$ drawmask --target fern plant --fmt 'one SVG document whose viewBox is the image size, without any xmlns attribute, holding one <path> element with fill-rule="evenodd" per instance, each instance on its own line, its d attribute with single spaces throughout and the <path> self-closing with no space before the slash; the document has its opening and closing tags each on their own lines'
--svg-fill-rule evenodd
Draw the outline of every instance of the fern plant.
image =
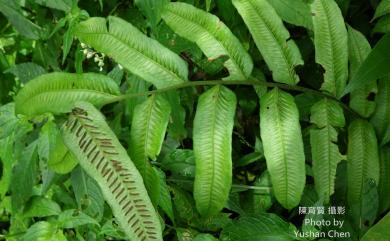
<svg viewBox="0 0 390 241">
<path fill-rule="evenodd" d="M 379 4 L 348 1 L 322 0 L 266 0 L 182 1 L 156 0 L 135 1 L 131 4 L 120 1 L 99 1 L 100 9 L 96 8 L 97 1 L 60 1 L 10 2 L 0 0 L 0 11 L 8 20 L 0 30 L 0 168 L 0 240 L 99 240 L 157 241 L 162 240 L 225 240 L 315 240 L 311 233 L 327 233 L 325 239 L 334 240 L 328 231 L 339 230 L 352 240 L 388 240 L 384 227 L 389 226 L 390 194 L 390 129 L 389 34 L 382 36 L 377 33 L 388 32 L 389 0 L 382 0 Z M 340 226 L 333 226 L 336 219 L 340 221 Z M 322 227 L 318 222 L 331 223 Z"/>
</svg>

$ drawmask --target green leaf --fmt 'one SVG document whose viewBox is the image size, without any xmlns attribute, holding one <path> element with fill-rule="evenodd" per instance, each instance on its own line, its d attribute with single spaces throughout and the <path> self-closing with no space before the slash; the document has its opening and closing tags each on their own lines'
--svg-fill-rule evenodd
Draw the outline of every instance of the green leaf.
<svg viewBox="0 0 390 241">
<path fill-rule="evenodd" d="M 160 197 L 159 201 L 158 206 L 160 206 L 162 210 L 166 213 L 173 223 L 175 220 L 173 212 L 173 206 L 171 198 L 171 196 L 168 185 L 167 186 L 166 180 L 165 173 L 160 170 L 157 171 L 157 172 L 160 178 L 160 182 L 159 180 L 160 186 Z"/>
<path fill-rule="evenodd" d="M 374 127 L 379 140 L 381 140 L 382 144 L 385 144 L 386 140 L 386 133 L 390 133 L 390 75 L 378 81 L 378 93 L 375 99 L 376 105 L 377 106 L 373 115 L 370 121 Z"/>
<path fill-rule="evenodd" d="M 22 237 L 22 241 L 66 241 L 66 238 L 63 236 L 62 231 L 57 231 L 57 229 L 55 225 L 51 223 L 44 221 L 40 221 L 38 222 L 33 224 Z"/>
<path fill-rule="evenodd" d="M 377 7 L 374 15 L 373 20 L 388 14 L 390 14 L 390 1 L 388 0 L 382 0 Z"/>
<path fill-rule="evenodd" d="M 129 157 L 117 138 L 107 124 L 103 115 L 91 104 L 83 102 L 77 104 L 73 111 L 69 119 L 63 127 L 64 142 L 77 158 L 80 164 L 88 175 L 96 181 L 101 189 L 104 197 L 110 207 L 120 226 L 129 238 L 135 240 L 149 239 L 162 240 L 161 226 L 156 212 L 148 196 L 140 174 Z"/>
<path fill-rule="evenodd" d="M 132 126 L 130 132 L 130 155 L 141 174 L 143 173 L 145 163 L 148 163 L 149 158 L 155 161 L 161 150 L 170 116 L 171 108 L 168 102 L 160 95 L 153 95 L 142 103 L 136 106 L 132 122 Z"/>
<path fill-rule="evenodd" d="M 15 115 L 15 105 L 13 102 L 7 104 L 0 107 L 0 140 L 12 134 L 12 133 L 17 127 L 18 121 L 18 119 Z"/>
<path fill-rule="evenodd" d="M 71 48 L 73 41 L 73 31 L 75 26 L 74 22 L 71 21 L 68 28 L 63 36 L 63 45 L 62 50 L 63 48 L 62 64 L 64 64 Z"/>
<path fill-rule="evenodd" d="M 151 27 L 156 27 L 159 22 L 161 18 L 161 14 L 164 8 L 170 1 L 171 0 L 135 0 L 134 2 L 136 5 L 142 12 L 146 17 Z"/>
<path fill-rule="evenodd" d="M 384 16 L 379 19 L 372 31 L 374 33 L 386 33 L 390 32 L 390 14 L 385 16 Z"/>
<path fill-rule="evenodd" d="M 45 217 L 49 216 L 58 215 L 61 213 L 61 209 L 59 205 L 55 202 L 47 198 L 40 196 L 36 196 L 31 199 L 31 200 L 27 205 L 25 210 L 23 214 L 23 216 L 28 218 L 31 217 Z"/>
<path fill-rule="evenodd" d="M 48 163 L 49 168 L 58 173 L 63 174 L 69 173 L 77 164 L 77 161 L 73 155 L 65 145 L 62 139 L 62 136 L 59 129 L 53 121 L 49 121 L 45 123 L 41 130 L 38 145 L 38 153 L 41 159 Z"/>
<path fill-rule="evenodd" d="M 377 141 L 374 129 L 370 123 L 364 120 L 359 119 L 354 121 L 349 125 L 348 132 L 348 150 L 347 154 L 348 168 L 347 174 L 348 178 L 348 203 L 351 205 L 361 201 L 363 193 L 363 185 L 367 180 L 371 180 L 378 184 L 379 178 L 379 161 Z"/>
<path fill-rule="evenodd" d="M 290 209 L 298 205 L 305 185 L 305 160 L 301 130 L 299 122 L 299 113 L 293 97 L 289 94 L 278 89 L 277 87 L 263 96 L 260 102 L 260 120 L 261 138 L 263 142 L 264 152 L 269 173 L 270 174 L 273 188 L 276 198 L 283 207 Z"/>
<path fill-rule="evenodd" d="M 244 193 L 243 203 L 246 213 L 250 213 L 255 214 L 262 213 L 269 209 L 272 206 L 273 202 L 273 196 L 269 193 L 265 193 L 260 190 L 249 190 Z M 271 180 L 268 171 L 264 171 L 254 182 L 252 186 L 258 187 L 269 188 L 271 187 Z"/>
<path fill-rule="evenodd" d="M 34 0 L 35 2 L 36 3 L 40 5 L 54 9 L 60 10 L 65 12 L 69 12 L 71 10 L 72 4 L 72 0 Z"/>
<path fill-rule="evenodd" d="M 384 147 L 380 149 L 380 175 L 378 188 L 379 196 L 379 212 L 382 213 L 390 208 L 390 155 L 390 148 L 388 147 Z"/>
<path fill-rule="evenodd" d="M 128 22 L 116 17 L 110 17 L 107 19 L 94 17 L 80 23 L 75 29 L 74 34 L 83 42 L 91 46 L 97 50 L 104 53 L 115 60 L 125 68 L 136 75 L 153 84 L 158 88 L 181 83 L 187 80 L 188 72 L 186 63 L 179 56 L 175 54 L 155 40 L 149 38 Z"/>
<path fill-rule="evenodd" d="M 273 8 L 266 0 L 233 0 L 233 3 L 249 29 L 259 50 L 272 73 L 273 79 L 278 82 L 294 85 L 299 82 L 299 77 L 295 71 L 295 67 L 299 65 L 304 65 L 299 50 L 294 41 L 290 39 L 290 35 L 282 21 Z"/>
<path fill-rule="evenodd" d="M 11 180 L 12 185 L 10 186 L 12 194 L 12 207 L 14 211 L 21 210 L 22 207 L 33 194 L 33 188 L 36 182 L 37 178 L 38 171 L 37 162 L 37 153 L 36 149 L 37 145 L 37 140 L 28 145 L 23 151 L 21 158 L 18 162 L 14 167 L 12 175 Z"/>
<path fill-rule="evenodd" d="M 99 223 L 93 218 L 89 216 L 84 213 L 74 209 L 75 210 L 71 209 L 70 210 L 66 210 L 61 213 L 58 218 L 57 223 L 59 227 L 66 229 L 73 228 L 88 224 L 93 224 L 99 226 Z"/>
<path fill-rule="evenodd" d="M 195 159 L 194 154 L 192 150 L 181 149 L 177 149 L 172 152 L 165 157 L 164 158 L 161 163 L 163 169 L 167 170 L 171 172 L 173 176 L 177 176 L 188 177 L 193 178 L 195 175 Z"/>
<path fill-rule="evenodd" d="M 291 241 L 296 239 L 296 235 L 294 233 L 296 230 L 295 226 L 286 222 L 276 215 L 271 213 L 262 213 L 264 214 L 249 216 L 243 216 L 238 220 L 229 225 L 223 229 L 220 238 L 221 241 L 252 241 L 256 240 L 269 241 Z"/>
<path fill-rule="evenodd" d="M 26 62 L 28 63 L 23 63 L 12 66 L 11 68 L 5 71 L 5 73 L 11 73 L 16 77 L 23 83 L 26 83 L 32 79 L 33 79 L 43 74 L 47 73 L 45 69 L 39 65 L 35 63 L 31 62 Z"/>
<path fill-rule="evenodd" d="M 161 94 L 168 101 L 170 105 L 172 110 L 176 110 L 171 112 L 171 115 L 168 127 L 168 132 L 171 137 L 177 140 L 181 140 L 187 137 L 187 131 L 185 127 L 186 110 L 183 107 L 181 103 L 181 99 L 180 92 L 179 92 L 175 90 L 172 90 Z"/>
<path fill-rule="evenodd" d="M 50 112 L 54 114 L 58 114 L 70 112 L 76 101 L 88 101 L 99 107 L 100 107 L 112 101 L 112 99 L 120 94 L 118 86 L 114 82 L 113 80 L 103 75 L 91 73 L 83 74 L 76 74 L 55 72 L 53 73 L 42 75 L 28 82 L 23 89 L 20 90 L 15 99 L 15 112 L 30 116 L 34 116 Z"/>
<path fill-rule="evenodd" d="M 390 51 L 386 51 L 390 48 L 390 33 L 388 33 L 379 40 L 373 49 L 361 65 L 354 76 L 350 81 L 344 90 L 343 95 L 345 95 L 369 83 L 386 76 L 390 73 L 390 68 L 388 68 L 388 64 L 390 61 Z"/>
<path fill-rule="evenodd" d="M 103 216 L 104 208 L 104 200 L 103 195 L 96 181 L 87 175 L 80 166 L 79 166 L 72 171 L 70 180 L 75 198 L 79 209 L 86 213 L 88 215 L 96 219 L 96 220 L 100 220 Z"/>
<path fill-rule="evenodd" d="M 197 209 L 202 216 L 210 216 L 221 211 L 227 201 L 231 186 L 232 180 L 232 159 L 231 155 L 232 149 L 232 134 L 236 104 L 236 96 L 232 91 L 223 86 L 215 86 L 202 94 L 199 98 L 196 112 L 194 122 L 193 134 L 194 150 L 196 165 L 194 188 L 194 197 Z"/>
<path fill-rule="evenodd" d="M 345 124 L 343 110 L 337 102 L 325 98 L 313 105 L 311 109 L 311 121 L 316 127 L 310 130 L 310 142 L 312 157 L 312 164 L 314 176 L 315 186 L 317 192 L 326 205 L 329 201 L 330 197 L 334 192 L 334 184 L 336 176 L 337 165 L 341 160 L 345 159 L 341 154 L 337 145 L 338 137 L 338 132 L 336 128 L 342 128 Z"/>
<path fill-rule="evenodd" d="M 382 218 L 379 222 L 370 229 L 368 231 L 362 238 L 361 241 L 387 241 L 390 235 L 390 229 L 388 228 L 390 224 L 390 212 L 386 214 L 386 216 Z"/>
<path fill-rule="evenodd" d="M 20 34 L 29 39 L 33 39 L 36 40 L 40 38 L 42 33 L 42 29 L 37 25 L 33 23 L 29 20 L 23 16 L 22 10 L 17 1 L 14 1 L 0 0 L 0 12 L 4 14 L 4 15 Z"/>
<path fill-rule="evenodd" d="M 348 38 L 349 50 L 350 72 L 350 77 L 354 76 L 359 67 L 364 61 L 371 51 L 371 47 L 369 43 L 365 37 L 361 33 L 349 26 L 348 27 Z M 369 95 L 372 94 L 377 93 L 377 86 L 376 81 L 367 84 L 351 92 L 350 101 L 349 106 L 354 110 L 362 116 L 368 118 L 374 111 L 376 106 L 374 101 L 368 100 Z"/>
<path fill-rule="evenodd" d="M 218 241 L 218 239 L 217 239 L 213 236 L 210 234 L 199 234 L 197 235 L 196 235 L 194 239 L 191 241 Z"/>
<path fill-rule="evenodd" d="M 342 14 L 337 4 L 334 0 L 314 0 L 311 6 L 314 31 L 315 57 L 317 63 L 321 65 L 325 69 L 324 77 L 324 81 L 320 89 L 328 92 L 337 97 L 340 97 L 345 88 L 348 76 L 348 35 Z"/>
<path fill-rule="evenodd" d="M 244 80 L 248 78 L 251 73 L 253 66 L 251 58 L 237 38 L 232 33 L 226 25 L 217 17 L 193 6 L 185 3 L 176 2 L 168 4 L 162 16 L 165 22 L 177 33 L 181 36 L 191 41 L 196 43 L 205 54 L 210 61 L 226 55 L 230 59 L 226 61 L 224 65 L 228 70 L 230 74 L 226 79 L 237 80 Z"/>
<path fill-rule="evenodd" d="M 157 185 L 159 178 L 155 170 L 151 167 L 149 159 L 155 161 L 161 150 L 169 120 L 171 109 L 169 102 L 160 95 L 153 95 L 142 103 L 135 107 L 130 134 L 129 150 L 130 156 L 138 170 L 142 176 L 149 195 L 153 203 L 158 203 L 160 193 L 159 185 Z"/>
<path fill-rule="evenodd" d="M 273 7 L 277 13 L 284 21 L 294 25 L 301 26 L 311 30 L 314 28 L 312 23 L 310 6 L 303 0 L 293 0 L 295 1 L 287 0 L 267 0 Z"/>
</svg>

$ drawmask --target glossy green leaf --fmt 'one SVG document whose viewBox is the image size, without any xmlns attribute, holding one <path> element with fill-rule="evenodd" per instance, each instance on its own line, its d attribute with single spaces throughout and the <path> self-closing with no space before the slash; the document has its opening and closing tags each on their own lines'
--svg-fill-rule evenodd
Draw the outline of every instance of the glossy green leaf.
<svg viewBox="0 0 390 241">
<path fill-rule="evenodd" d="M 236 104 L 236 96 L 232 91 L 223 86 L 215 86 L 202 94 L 199 98 L 194 123 L 193 134 L 194 150 L 196 165 L 194 188 L 194 196 L 197 209 L 202 216 L 210 216 L 219 212 L 225 205 L 230 191 L 232 180 L 232 159 L 231 155 L 232 149 L 232 134 Z"/>
<path fill-rule="evenodd" d="M 348 76 L 348 36 L 343 17 L 340 9 L 334 0 L 314 0 L 311 6 L 314 34 L 315 56 L 316 62 L 321 65 L 325 69 L 324 77 L 324 81 L 321 87 L 321 90 L 326 91 L 337 97 L 340 97 L 345 88 Z"/>
<path fill-rule="evenodd" d="M 186 63 L 179 56 L 175 54 L 155 40 L 149 38 L 131 24 L 117 17 L 110 17 L 107 19 L 95 17 L 80 23 L 76 28 L 74 34 L 83 42 L 91 46 L 97 50 L 104 53 L 116 61 L 129 71 L 160 88 L 181 83 L 187 80 L 188 71 Z"/>
<path fill-rule="evenodd" d="M 327 99 L 323 99 L 312 106 L 311 111 L 311 122 L 316 126 L 312 129 L 310 129 L 310 142 L 312 157 L 312 165 L 316 191 L 325 203 L 329 203 L 330 196 L 334 193 L 336 173 L 338 163 L 345 158 L 341 154 L 337 145 L 338 137 L 338 132 L 337 128 L 342 128 L 345 124 L 343 109 L 341 107 L 338 103 Z"/>
<path fill-rule="evenodd" d="M 349 50 L 350 72 L 350 78 L 352 78 L 360 66 L 364 61 L 371 51 L 371 47 L 369 43 L 363 34 L 349 26 L 348 27 L 348 38 Z M 369 94 L 374 94 L 378 92 L 376 81 L 373 81 L 351 92 L 350 101 L 349 106 L 354 110 L 362 116 L 368 118 L 374 111 L 376 106 L 374 101 L 368 100 Z"/>
<path fill-rule="evenodd" d="M 301 130 L 299 122 L 299 113 L 293 97 L 289 94 L 278 89 L 277 87 L 263 96 L 260 102 L 260 120 L 261 138 L 263 142 L 264 152 L 269 173 L 270 174 L 273 188 L 276 198 L 283 207 L 290 209 L 298 205 L 305 185 L 305 160 Z"/>
<path fill-rule="evenodd" d="M 249 29 L 256 44 L 264 59 L 272 73 L 273 79 L 278 82 L 294 85 L 299 82 L 299 77 L 295 71 L 295 67 L 299 65 L 303 65 L 303 61 L 299 50 L 294 41 L 290 39 L 290 35 L 280 18 L 271 5 L 265 0 L 233 0 L 233 3 Z"/>
<path fill-rule="evenodd" d="M 352 204 L 360 202 L 363 192 L 363 184 L 368 180 L 375 182 L 378 186 L 379 178 L 379 161 L 377 141 L 374 129 L 370 123 L 364 120 L 359 119 L 354 121 L 349 125 L 348 132 L 348 150 L 347 154 L 348 172 L 348 203 L 352 205 Z"/>
<path fill-rule="evenodd" d="M 380 39 L 367 57 L 356 72 L 354 76 L 350 81 L 344 90 L 343 95 L 345 95 L 369 83 L 378 79 L 382 78 L 386 76 L 390 73 L 390 68 L 388 68 L 388 64 L 390 61 L 390 51 L 386 51 L 390 48 L 390 32 Z"/>
<path fill-rule="evenodd" d="M 217 17 L 193 6 L 185 3 L 176 2 L 168 4 L 163 14 L 164 21 L 177 33 L 181 36 L 197 44 L 207 56 L 209 60 L 213 60 L 225 55 L 230 58 L 223 65 L 229 70 L 230 76 L 225 79 L 238 80 L 245 80 L 251 73 L 253 66 L 251 58 L 237 38 L 232 33 L 228 27 Z"/>
<path fill-rule="evenodd" d="M 103 115 L 91 104 L 83 102 L 77 104 L 73 111 L 69 119 L 63 127 L 63 134 L 65 143 L 79 161 L 85 172 L 97 182 L 102 191 L 104 198 L 110 206 L 114 215 L 122 229 L 130 239 L 137 240 L 147 239 L 152 240 L 162 240 L 161 226 L 156 212 L 148 196 L 141 176 L 117 138 L 107 124 Z"/>
<path fill-rule="evenodd" d="M 76 101 L 87 101 L 99 107 L 112 101 L 112 99 L 120 94 L 119 88 L 114 82 L 113 80 L 103 75 L 91 73 L 83 74 L 76 74 L 55 72 L 53 73 L 42 75 L 30 81 L 20 90 L 15 99 L 15 112 L 29 116 L 34 116 L 49 112 L 55 114 L 70 112 Z"/>
</svg>

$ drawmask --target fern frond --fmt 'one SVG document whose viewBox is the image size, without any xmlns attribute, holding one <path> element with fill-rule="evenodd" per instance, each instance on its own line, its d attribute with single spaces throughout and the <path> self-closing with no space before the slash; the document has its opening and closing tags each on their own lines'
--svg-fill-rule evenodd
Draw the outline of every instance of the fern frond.
<svg viewBox="0 0 390 241">
<path fill-rule="evenodd" d="M 144 182 L 152 201 L 158 201 L 158 194 L 156 194 L 158 185 L 156 185 L 155 181 L 158 176 L 151 166 L 149 160 L 156 160 L 158 154 L 160 153 L 169 120 L 171 109 L 169 102 L 160 95 L 153 95 L 147 99 L 147 100 L 136 106 L 133 116 L 132 124 L 130 132 L 130 141 L 129 146 L 130 156 L 143 178 Z"/>
<path fill-rule="evenodd" d="M 75 29 L 74 34 L 83 42 L 91 46 L 98 51 L 104 53 L 115 60 L 125 68 L 136 75 L 153 84 L 158 88 L 162 88 L 171 85 L 181 83 L 187 80 L 188 75 L 187 64 L 177 55 L 155 40 L 149 38 L 141 32 L 135 27 L 129 23 L 117 17 L 110 16 L 107 20 L 103 18 L 95 17 L 80 23 Z"/>
<path fill-rule="evenodd" d="M 223 86 L 215 86 L 204 93 L 200 96 L 194 121 L 193 136 L 196 167 L 194 187 L 194 196 L 197 208 L 200 214 L 204 216 L 208 216 L 218 213 L 225 205 L 230 191 L 232 180 L 232 159 L 231 154 L 232 134 L 236 104 L 236 96 L 232 91 Z"/>
<path fill-rule="evenodd" d="M 383 78 L 378 81 L 378 93 L 375 99 L 376 104 L 376 108 L 374 113 L 370 121 L 374 127 L 379 140 L 384 144 L 388 141 L 386 137 L 390 134 L 390 76 L 386 76 L 388 77 Z"/>
<path fill-rule="evenodd" d="M 380 151 L 380 177 L 378 189 L 379 199 L 379 211 L 380 213 L 384 212 L 390 208 L 390 148 L 388 147 L 382 147 Z"/>
<path fill-rule="evenodd" d="M 348 200 L 350 205 L 361 203 L 364 183 L 369 179 L 372 179 L 378 186 L 379 176 L 379 161 L 377 141 L 374 129 L 370 123 L 364 120 L 357 119 L 351 123 L 348 129 L 348 147 L 347 158 L 348 164 L 347 168 L 348 184 Z"/>
<path fill-rule="evenodd" d="M 315 128 L 310 129 L 310 143 L 311 147 L 313 172 L 316 190 L 320 197 L 324 197 L 324 203 L 328 203 L 330 197 L 334 191 L 334 184 L 336 173 L 338 163 L 344 158 L 339 151 L 337 144 L 337 140 L 338 133 L 336 128 L 344 127 L 345 121 L 343 111 L 339 104 L 333 101 L 327 99 L 323 99 L 312 106 L 311 111 L 311 123 L 315 124 Z"/>
<path fill-rule="evenodd" d="M 225 79 L 240 80 L 245 80 L 250 76 L 253 66 L 251 58 L 237 38 L 233 34 L 227 26 L 217 17 L 193 6 L 189 4 L 178 2 L 172 2 L 166 6 L 165 10 L 162 15 L 162 17 L 167 24 L 177 33 L 188 40 L 196 43 L 209 59 L 215 59 L 226 54 L 229 58 L 224 65 L 228 70 L 231 75 Z"/>
<path fill-rule="evenodd" d="M 112 211 L 120 226 L 129 238 L 135 241 L 158 240 L 162 241 L 162 235 L 160 223 L 158 216 L 149 198 L 143 183 L 141 176 L 116 137 L 107 124 L 103 115 L 92 105 L 88 103 L 82 102 L 75 106 L 69 119 L 62 128 L 65 143 L 72 152 L 77 158 L 80 164 L 89 176 L 95 179 L 101 189 L 106 201 L 111 207 Z"/>
<path fill-rule="evenodd" d="M 290 209 L 298 205 L 305 185 L 305 160 L 302 136 L 299 121 L 299 113 L 296 105 L 293 96 L 276 88 L 262 96 L 260 103 L 260 118 L 261 138 L 263 142 L 264 153 L 266 160 L 269 173 L 271 177 L 272 184 L 276 198 L 283 207 Z"/>
<path fill-rule="evenodd" d="M 72 108 L 77 101 L 86 101 L 91 103 L 98 107 L 100 107 L 112 101 L 112 99 L 120 94 L 119 88 L 112 79 L 103 75 L 91 73 L 81 74 L 62 73 L 58 72 L 42 75 L 30 81 L 20 90 L 15 99 L 15 112 L 29 116 L 34 116 L 49 112 L 54 114 L 58 114 L 70 112 Z"/>
<path fill-rule="evenodd" d="M 348 76 L 348 37 L 347 32 L 342 14 L 337 4 L 334 0 L 314 0 L 311 6 L 314 31 L 315 56 L 316 62 L 321 65 L 325 69 L 324 82 L 320 89 L 328 92 L 337 97 L 340 97 L 345 87 Z"/>
<path fill-rule="evenodd" d="M 358 31 L 349 26 L 348 27 L 348 38 L 349 50 L 350 72 L 350 80 L 371 51 L 371 47 L 365 36 Z M 349 104 L 351 108 L 364 117 L 368 117 L 371 116 L 375 109 L 375 102 L 367 99 L 371 93 L 377 93 L 377 85 L 376 81 L 372 81 L 362 87 L 355 90 L 351 92 L 350 100 Z"/>
<path fill-rule="evenodd" d="M 311 16 L 310 6 L 303 0 L 293 0 L 295 1 L 287 0 L 267 0 L 273 7 L 277 13 L 284 21 L 294 25 L 301 26 L 311 30 L 313 29 L 313 26 Z"/>
<path fill-rule="evenodd" d="M 273 77 L 275 81 L 293 85 L 299 82 L 299 77 L 295 71 L 295 67 L 304 63 L 298 48 L 293 40 L 289 40 L 290 36 L 282 21 L 273 8 L 266 0 L 233 0 L 233 3 L 249 29 L 255 42 L 265 61 L 272 72 Z"/>
</svg>

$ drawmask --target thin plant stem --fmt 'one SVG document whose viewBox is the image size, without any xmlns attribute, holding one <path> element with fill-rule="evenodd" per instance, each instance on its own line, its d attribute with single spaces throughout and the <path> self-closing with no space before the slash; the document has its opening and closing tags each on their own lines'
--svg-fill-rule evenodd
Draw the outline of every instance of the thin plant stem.
<svg viewBox="0 0 390 241">
<path fill-rule="evenodd" d="M 245 80 L 241 81 L 235 80 L 206 80 L 204 81 L 190 81 L 179 84 L 166 87 L 165 88 L 157 89 L 140 93 L 134 93 L 121 95 L 116 97 L 112 98 L 111 103 L 121 101 L 128 99 L 155 94 L 163 93 L 174 90 L 198 86 L 228 85 L 244 85 L 251 86 L 262 85 L 268 87 L 278 88 L 290 91 L 295 91 L 312 94 L 318 96 L 331 99 L 337 102 L 347 111 L 356 117 L 364 119 L 362 116 L 353 110 L 347 105 L 335 97 L 329 94 L 319 91 L 312 89 L 299 86 L 295 86 L 280 83 L 268 82 L 262 82 L 254 80 Z"/>
</svg>

